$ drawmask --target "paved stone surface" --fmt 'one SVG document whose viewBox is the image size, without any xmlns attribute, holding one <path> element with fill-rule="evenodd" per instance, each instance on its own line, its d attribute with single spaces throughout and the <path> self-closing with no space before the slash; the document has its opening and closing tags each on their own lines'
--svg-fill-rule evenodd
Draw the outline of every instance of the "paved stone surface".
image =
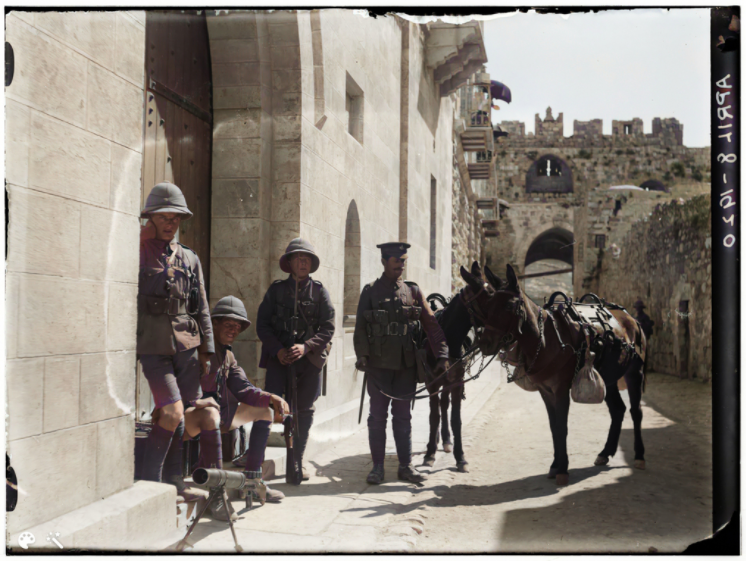
<svg viewBox="0 0 746 561">
<path fill-rule="evenodd" d="M 395 480 L 397 462 L 392 448 L 386 456 L 386 482 L 380 486 L 367 485 L 364 478 L 371 466 L 365 430 L 311 459 L 315 472 L 310 481 L 296 488 L 286 485 L 282 479 L 270 483 L 288 495 L 281 504 L 268 504 L 246 512 L 241 501 L 233 501 L 240 517 L 236 525 L 239 542 L 246 552 L 312 552 L 475 553 L 498 552 L 533 553 L 649 553 L 652 548 L 662 553 L 682 552 L 686 546 L 711 534 L 711 387 L 705 384 L 652 373 L 643 400 L 643 436 L 646 449 L 647 470 L 633 470 L 633 439 L 631 418 L 627 412 L 617 455 L 604 467 L 592 466 L 605 441 L 609 422 L 606 406 L 572 404 L 569 425 L 570 485 L 562 489 L 546 477 L 552 454 L 551 437 L 543 404 L 538 395 L 505 383 L 505 373 L 492 364 L 480 380 L 468 385 L 464 408 L 464 445 L 471 473 L 457 473 L 452 455 L 439 452 L 433 468 L 421 466 L 427 435 L 427 407 L 420 401 L 415 408 L 413 437 L 416 467 L 429 477 L 421 487 Z M 190 538 L 196 552 L 233 552 L 233 542 L 227 524 L 204 519 Z M 628 406 L 627 392 L 621 392 Z"/>
<path fill-rule="evenodd" d="M 368 485 L 365 480 L 372 466 L 364 420 L 358 432 L 333 447 L 308 459 L 312 478 L 298 487 L 287 485 L 283 478 L 268 482 L 271 487 L 282 490 L 286 497 L 280 504 L 255 505 L 250 511 L 246 511 L 244 502 L 236 499 L 232 503 L 240 518 L 235 524 L 238 541 L 246 552 L 412 552 L 425 521 L 418 515 L 406 513 L 406 506 L 413 498 L 418 486 L 396 480 L 397 461 L 390 425 L 388 429 L 385 483 L 379 486 Z M 469 434 L 469 424 L 498 386 L 505 375 L 494 362 L 479 378 L 467 385 L 467 398 L 462 407 L 465 436 Z M 228 524 L 205 518 L 198 524 L 189 540 L 194 552 L 233 552 L 234 546 Z M 429 432 L 428 423 L 429 406 L 426 399 L 416 403 L 413 418 L 413 437 L 414 465 L 421 465 Z M 452 455 L 443 453 L 439 452 L 444 464 L 456 468 Z"/>
</svg>

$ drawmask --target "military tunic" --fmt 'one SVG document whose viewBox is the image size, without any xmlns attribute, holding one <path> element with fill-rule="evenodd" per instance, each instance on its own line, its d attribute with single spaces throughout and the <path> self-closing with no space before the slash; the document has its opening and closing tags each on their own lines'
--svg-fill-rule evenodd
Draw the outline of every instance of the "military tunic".
<svg viewBox="0 0 746 561">
<path fill-rule="evenodd" d="M 448 359 L 448 349 L 445 336 L 418 286 L 399 279 L 394 281 L 384 275 L 375 281 L 365 286 L 360 296 L 353 339 L 355 351 L 358 358 L 367 357 L 367 390 L 370 397 L 370 407 L 368 419 L 369 439 L 373 463 L 379 465 L 383 463 L 385 454 L 386 429 L 389 405 L 392 412 L 392 425 L 400 466 L 408 466 L 411 462 L 411 400 L 393 400 L 385 396 L 383 392 L 395 397 L 411 394 L 416 388 L 417 379 L 414 344 L 411 332 L 418 328 L 418 321 L 427 335 L 432 355 L 438 359 Z"/>
<path fill-rule="evenodd" d="M 243 369 L 239 366 L 230 346 L 224 346 L 216 341 L 216 353 L 211 358 L 210 373 L 200 379 L 203 397 L 214 397 L 220 407 L 221 421 L 221 428 L 227 429 L 231 425 L 239 402 L 253 407 L 264 408 L 269 407 L 271 394 L 256 387 L 249 381 Z"/>
<path fill-rule="evenodd" d="M 158 408 L 183 399 L 187 405 L 201 396 L 199 352 L 213 353 L 215 349 L 211 323 L 201 264 L 197 255 L 190 249 L 174 241 L 168 242 L 156 239 L 146 239 L 140 243 L 140 268 L 138 290 L 137 352 Z"/>
</svg>

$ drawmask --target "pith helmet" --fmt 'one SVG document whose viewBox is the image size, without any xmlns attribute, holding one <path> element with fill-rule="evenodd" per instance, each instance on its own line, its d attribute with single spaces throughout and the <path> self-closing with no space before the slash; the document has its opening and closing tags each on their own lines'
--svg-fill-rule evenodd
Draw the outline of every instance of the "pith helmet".
<svg viewBox="0 0 746 561">
<path fill-rule="evenodd" d="M 142 211 L 140 217 L 145 218 L 154 213 L 176 213 L 184 215 L 184 219 L 190 219 L 194 214 L 188 209 L 185 197 L 179 187 L 169 182 L 162 182 L 153 187 L 146 200 L 145 206 Z"/>
<path fill-rule="evenodd" d="M 639 299 L 634 303 L 633 307 L 636 309 L 642 309 L 646 308 L 646 307 L 641 299 Z"/>
<path fill-rule="evenodd" d="M 291 254 L 298 253 L 306 253 L 310 255 L 312 260 L 311 273 L 315 272 L 320 267 L 320 260 L 316 253 L 312 244 L 308 241 L 301 238 L 295 238 L 288 245 L 284 255 L 280 259 L 280 266 L 281 270 L 287 273 L 292 273 L 288 259 Z"/>
<path fill-rule="evenodd" d="M 226 296 L 218 301 L 211 313 L 211 318 L 219 318 L 219 317 L 232 319 L 241 322 L 241 332 L 247 329 L 251 324 L 244 305 L 241 300 L 233 296 Z"/>
</svg>

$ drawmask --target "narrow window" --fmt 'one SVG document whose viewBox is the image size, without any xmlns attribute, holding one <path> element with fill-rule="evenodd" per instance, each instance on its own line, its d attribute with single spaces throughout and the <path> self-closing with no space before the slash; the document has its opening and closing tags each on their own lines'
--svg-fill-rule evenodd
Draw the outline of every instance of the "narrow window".
<svg viewBox="0 0 746 561">
<path fill-rule="evenodd" d="M 430 269 L 436 269 L 436 215 L 437 193 L 437 183 L 435 178 L 431 176 L 430 216 Z"/>
<path fill-rule="evenodd" d="M 631 134 L 631 125 L 624 125 L 624 134 L 627 135 Z"/>
<path fill-rule="evenodd" d="M 348 73 L 346 73 L 346 112 L 348 120 L 348 133 L 356 139 L 361 144 L 363 144 L 363 125 L 364 103 L 364 96 L 363 91 Z"/>
<path fill-rule="evenodd" d="M 600 249 L 604 249 L 605 245 L 605 240 L 606 236 L 602 234 L 600 235 L 596 235 L 595 238 L 595 247 Z"/>
</svg>

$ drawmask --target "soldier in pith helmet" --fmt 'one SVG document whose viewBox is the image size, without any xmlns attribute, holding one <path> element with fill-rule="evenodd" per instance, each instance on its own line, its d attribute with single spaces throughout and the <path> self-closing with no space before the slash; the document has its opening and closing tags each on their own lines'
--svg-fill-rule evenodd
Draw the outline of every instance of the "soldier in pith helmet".
<svg viewBox="0 0 746 561">
<path fill-rule="evenodd" d="M 154 424 L 145 446 L 141 479 L 167 482 L 176 486 L 180 494 L 188 500 L 195 498 L 185 490 L 181 467 L 185 409 L 219 408 L 214 399 L 201 399 L 200 374 L 209 372 L 210 357 L 215 351 L 213 334 L 201 263 L 195 252 L 175 240 L 181 221 L 192 217 L 183 194 L 176 185 L 166 182 L 155 185 L 147 199 L 140 217 L 149 219 L 141 231 L 138 297 L 137 354 L 155 400 Z M 202 432 L 200 462 L 206 467 L 217 466 L 222 456 L 219 430 L 217 426 Z"/>
<path fill-rule="evenodd" d="M 251 325 L 243 302 L 234 296 L 226 296 L 217 302 L 211 313 L 216 352 L 210 362 L 210 373 L 200 378 L 204 398 L 212 398 L 219 404 L 219 411 L 212 407 L 199 410 L 190 409 L 185 414 L 187 436 L 193 438 L 205 430 L 219 426 L 221 434 L 253 422 L 247 453 L 241 458 L 234 460 L 233 464 L 244 468 L 244 475 L 249 479 L 256 480 L 263 492 L 255 497 L 262 502 L 279 502 L 285 495 L 279 491 L 271 489 L 262 481 L 262 465 L 272 421 L 282 422 L 284 414 L 289 414 L 288 404 L 280 397 L 255 387 L 248 379 L 243 369 L 239 366 L 231 346 L 236 337 Z M 229 504 L 227 511 L 221 497 L 211 503 L 213 519 L 224 520 L 237 518 Z"/>
<path fill-rule="evenodd" d="M 409 244 L 398 242 L 379 244 L 384 268 L 382 277 L 364 287 L 360 296 L 353 339 L 357 358 L 356 367 L 366 373 L 367 389 L 370 399 L 370 410 L 368 418 L 369 442 L 374 466 L 367 479 L 370 484 L 380 484 L 384 478 L 384 461 L 388 410 L 391 403 L 393 431 L 399 463 L 398 478 L 418 483 L 425 479 L 411 465 L 411 397 L 416 388 L 417 378 L 413 334 L 421 325 L 426 333 L 433 354 L 438 360 L 434 374 L 441 375 L 448 367 L 448 349 L 444 334 L 416 283 L 402 280 Z M 384 394 L 397 398 L 392 400 Z"/>
<path fill-rule="evenodd" d="M 289 365 L 296 362 L 298 418 L 299 433 L 294 438 L 295 457 L 301 466 L 315 410 L 314 404 L 321 392 L 321 371 L 327 359 L 334 331 L 334 309 L 328 292 L 319 281 L 308 276 L 319 268 L 320 262 L 312 243 L 297 237 L 291 241 L 279 262 L 281 270 L 290 275 L 285 279 L 275 281 L 269 288 L 258 309 L 256 331 L 263 344 L 259 366 L 266 369 L 265 390 L 273 394 L 287 396 L 286 382 Z M 292 321 L 296 291 L 296 282 L 298 286 L 298 315 L 294 339 Z M 305 466 L 302 470 L 304 480 L 309 479 Z"/>
</svg>

